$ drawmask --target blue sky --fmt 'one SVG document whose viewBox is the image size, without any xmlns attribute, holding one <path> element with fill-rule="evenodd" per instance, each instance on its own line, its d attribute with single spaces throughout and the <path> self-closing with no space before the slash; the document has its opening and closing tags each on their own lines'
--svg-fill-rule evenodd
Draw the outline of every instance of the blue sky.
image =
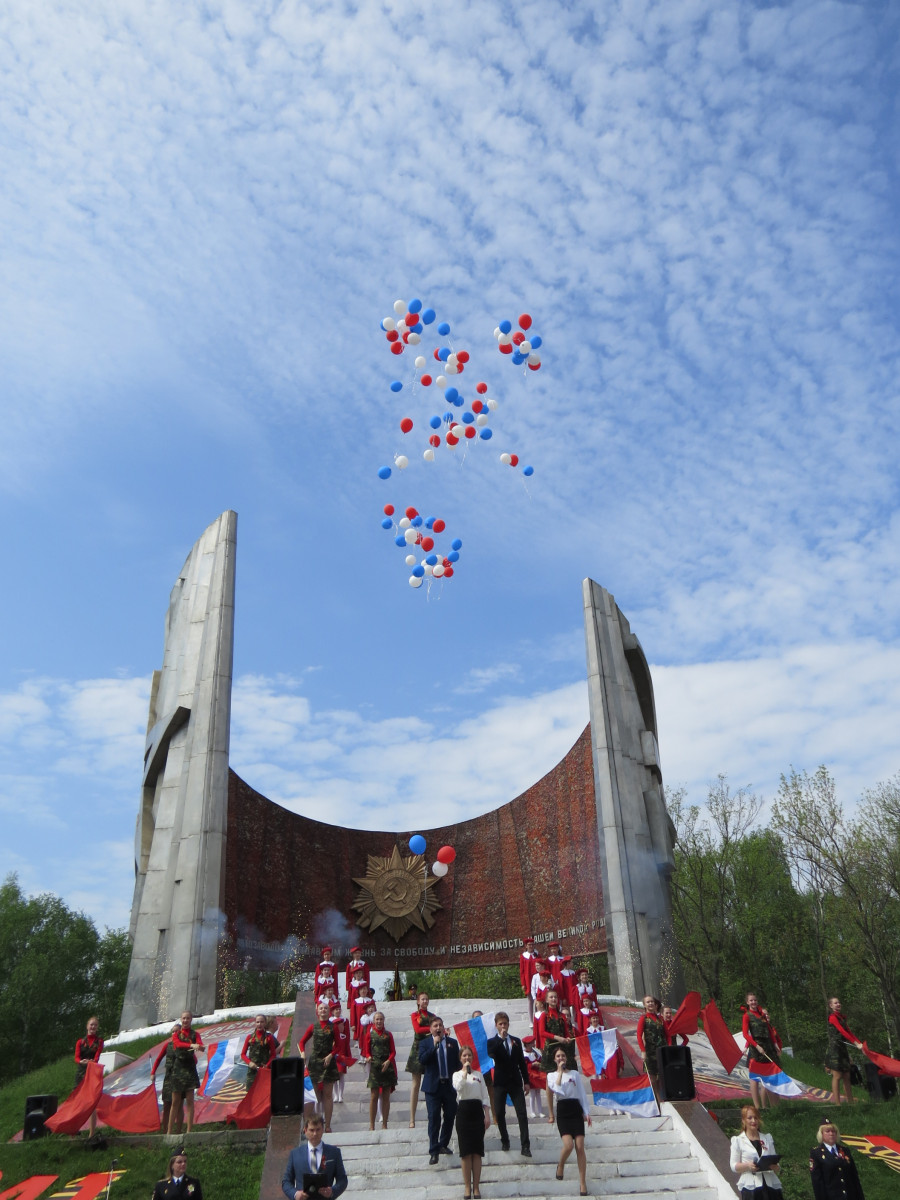
<svg viewBox="0 0 900 1200">
<path fill-rule="evenodd" d="M 126 921 L 149 673 L 160 664 L 167 593 L 192 542 L 225 507 L 240 513 L 232 765 L 254 786 L 303 813 L 367 827 L 427 826 L 494 807 L 534 782 L 567 750 L 587 720 L 580 581 L 589 574 L 613 592 L 654 665 L 664 778 L 699 800 L 717 772 L 770 797 L 783 770 L 828 764 L 846 801 L 898 771 L 900 520 L 898 497 L 898 16 L 890 4 L 641 2 L 602 5 L 342 3 L 13 3 L 0 15 L 0 234 L 4 285 L 0 291 L 0 484 L 5 574 L 0 661 L 0 871 L 16 870 L 27 890 L 53 889 L 106 924 Z M 484 378 L 498 401 L 492 442 L 425 464 L 417 441 L 407 470 L 383 484 L 376 475 L 440 407 L 412 384 L 412 355 L 391 357 L 378 322 L 415 295 L 451 324 L 453 347 L 469 350 L 465 388 Z M 379 517 L 386 502 L 442 515 L 464 546 L 454 579 L 416 593 Z M 524 376 L 497 352 L 493 327 L 525 310 L 543 339 L 541 371 Z M 531 480 L 498 462 L 503 449 L 535 465 Z"/>
</svg>

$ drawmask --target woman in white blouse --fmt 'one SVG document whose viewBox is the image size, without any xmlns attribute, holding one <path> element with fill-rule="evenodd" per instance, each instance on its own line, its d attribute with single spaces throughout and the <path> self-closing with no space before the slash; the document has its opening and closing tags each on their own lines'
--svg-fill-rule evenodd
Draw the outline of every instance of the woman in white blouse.
<svg viewBox="0 0 900 1200">
<path fill-rule="evenodd" d="M 754 1105 L 744 1105 L 741 1110 L 742 1133 L 731 1138 L 731 1169 L 739 1176 L 738 1185 L 741 1196 L 746 1199 L 752 1195 L 753 1200 L 764 1200 L 768 1197 L 781 1197 L 782 1187 L 779 1177 L 780 1163 L 773 1164 L 767 1169 L 760 1170 L 758 1164 L 762 1158 L 776 1154 L 772 1135 L 761 1132 L 759 1112 Z"/>
<path fill-rule="evenodd" d="M 586 1175 L 586 1157 L 584 1148 L 585 1118 L 589 1126 L 593 1123 L 583 1078 L 579 1072 L 566 1070 L 567 1055 L 565 1049 L 560 1048 L 555 1052 L 556 1071 L 547 1074 L 547 1088 L 556 1095 L 556 1109 L 557 1125 L 563 1144 L 555 1178 L 562 1180 L 566 1161 L 575 1148 L 580 1181 L 580 1195 L 587 1196 Z"/>
<path fill-rule="evenodd" d="M 464 1187 L 464 1200 L 480 1200 L 480 1180 L 482 1160 L 484 1153 L 484 1135 L 491 1122 L 489 1100 L 484 1079 L 481 1073 L 473 1069 L 473 1053 L 470 1047 L 462 1047 L 460 1051 L 461 1069 L 453 1074 L 452 1081 L 458 1100 L 456 1126 Z"/>
</svg>

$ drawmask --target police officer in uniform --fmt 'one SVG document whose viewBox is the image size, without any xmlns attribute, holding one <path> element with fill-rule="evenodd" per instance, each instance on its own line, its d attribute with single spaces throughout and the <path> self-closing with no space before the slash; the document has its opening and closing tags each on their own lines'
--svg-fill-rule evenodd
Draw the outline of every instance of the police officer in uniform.
<svg viewBox="0 0 900 1200">
<path fill-rule="evenodd" d="M 819 1128 L 817 1135 L 818 1145 L 810 1151 L 810 1171 L 815 1200 L 864 1200 L 864 1195 L 860 1182 L 856 1165 L 848 1148 L 842 1145 L 838 1127 L 827 1120 Z"/>
</svg>

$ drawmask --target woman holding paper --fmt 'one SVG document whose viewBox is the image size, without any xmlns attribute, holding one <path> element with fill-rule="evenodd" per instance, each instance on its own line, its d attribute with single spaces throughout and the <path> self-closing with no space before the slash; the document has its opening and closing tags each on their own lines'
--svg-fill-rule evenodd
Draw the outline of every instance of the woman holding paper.
<svg viewBox="0 0 900 1200">
<path fill-rule="evenodd" d="M 453 1074 L 452 1083 L 457 1095 L 458 1103 L 456 1125 L 464 1188 L 464 1200 L 480 1200 L 480 1180 L 482 1159 L 484 1155 L 484 1135 L 491 1122 L 489 1099 L 482 1074 L 473 1068 L 474 1057 L 471 1048 L 465 1046 L 460 1048 L 461 1069 Z"/>
<path fill-rule="evenodd" d="M 592 1124 L 590 1109 L 583 1078 L 579 1070 L 567 1070 L 567 1052 L 560 1046 L 555 1052 L 556 1070 L 548 1073 L 547 1082 L 548 1090 L 556 1095 L 556 1121 L 563 1145 L 555 1177 L 562 1181 L 565 1163 L 575 1148 L 580 1182 L 580 1195 L 587 1195 L 586 1176 L 586 1157 L 584 1147 L 585 1123 Z"/>
<path fill-rule="evenodd" d="M 759 1110 L 753 1105 L 744 1105 L 741 1110 L 742 1133 L 731 1138 L 730 1168 L 739 1176 L 738 1187 L 743 1200 L 764 1200 L 768 1197 L 781 1197 L 782 1187 L 779 1177 L 780 1167 L 771 1134 L 761 1132 Z"/>
</svg>

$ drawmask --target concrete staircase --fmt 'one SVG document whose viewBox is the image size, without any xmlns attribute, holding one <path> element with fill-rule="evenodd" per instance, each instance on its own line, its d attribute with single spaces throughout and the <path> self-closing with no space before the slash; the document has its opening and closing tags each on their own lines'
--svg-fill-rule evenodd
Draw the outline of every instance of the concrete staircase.
<svg viewBox="0 0 900 1200">
<path fill-rule="evenodd" d="M 335 1104 L 330 1141 L 341 1148 L 350 1180 L 348 1194 L 364 1192 L 370 1200 L 404 1197 L 425 1197 L 429 1200 L 461 1200 L 462 1184 L 458 1155 L 442 1156 L 439 1165 L 429 1166 L 425 1102 L 420 1093 L 415 1129 L 409 1129 L 410 1076 L 403 1070 L 412 1040 L 411 1002 L 380 1003 L 396 1043 L 400 1082 L 393 1095 L 388 1131 L 368 1129 L 368 1091 L 359 1065 L 349 1071 L 342 1104 Z M 588 1190 L 591 1195 L 617 1195 L 643 1200 L 665 1194 L 696 1200 L 718 1200 L 735 1192 L 717 1173 L 685 1129 L 685 1123 L 667 1110 L 660 1117 L 640 1119 L 613 1115 L 595 1107 L 592 1126 L 586 1132 Z M 530 1119 L 532 1159 L 521 1157 L 515 1113 L 506 1110 L 512 1149 L 503 1153 L 495 1124 L 487 1132 L 480 1188 L 484 1197 L 556 1197 L 565 1193 L 578 1193 L 578 1176 L 574 1153 L 566 1166 L 566 1180 L 561 1183 L 554 1178 L 561 1143 L 555 1127 L 546 1122 L 546 1102 L 544 1120 Z M 521 1036 L 529 1031 L 526 1001 L 456 1000 L 434 1002 L 429 1006 L 449 1026 L 468 1018 L 476 1008 L 488 1012 L 502 1009 L 510 1013 L 512 1033 Z"/>
</svg>

